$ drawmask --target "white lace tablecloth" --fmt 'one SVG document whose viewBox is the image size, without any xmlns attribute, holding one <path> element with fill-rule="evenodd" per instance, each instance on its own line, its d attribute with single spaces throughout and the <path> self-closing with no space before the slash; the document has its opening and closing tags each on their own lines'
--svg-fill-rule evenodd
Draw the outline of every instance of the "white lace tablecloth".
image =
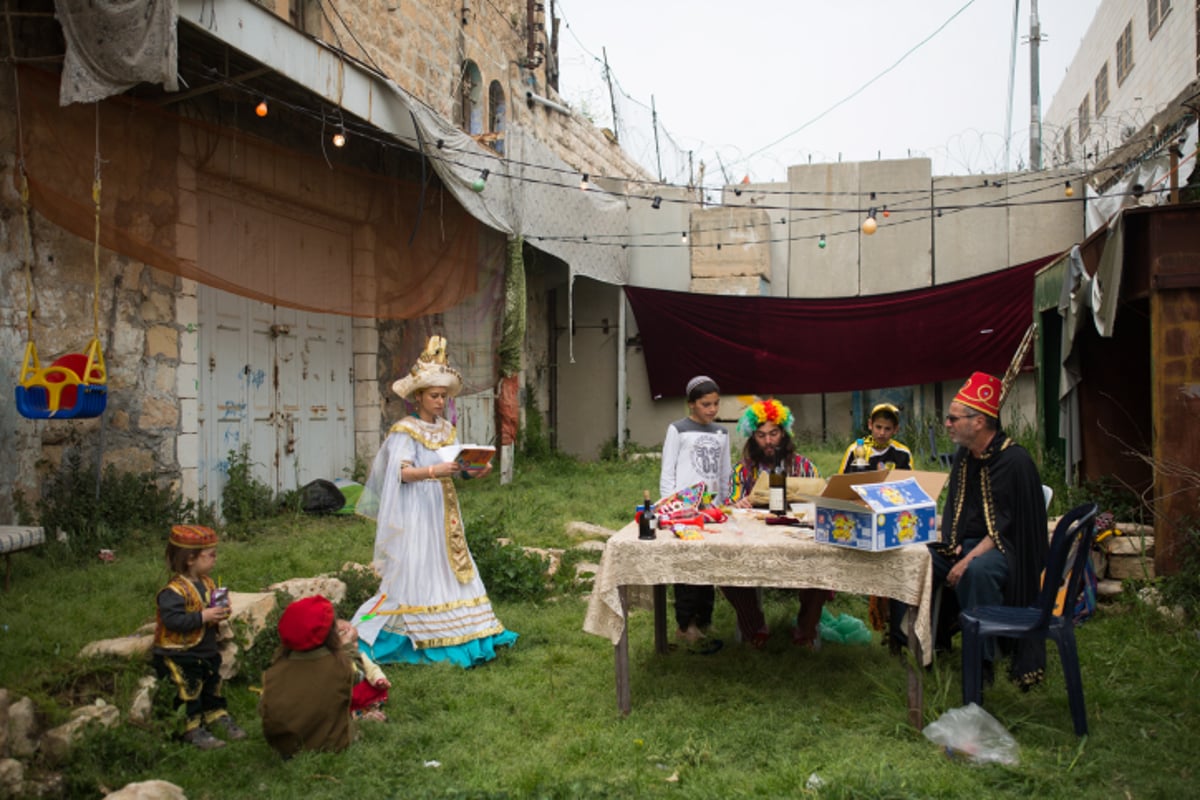
<svg viewBox="0 0 1200 800">
<path fill-rule="evenodd" d="M 914 629 L 924 664 L 932 659 L 932 644 L 929 620 L 932 600 L 932 563 L 925 545 L 914 545 L 881 552 L 868 552 L 814 542 L 812 529 L 768 525 L 752 513 L 734 515 L 726 523 L 706 526 L 701 540 L 686 541 L 664 532 L 654 541 L 639 541 L 635 522 L 626 526 L 608 541 L 596 577 L 582 629 L 618 644 L 626 626 L 618 590 L 620 586 L 680 583 L 794 588 L 813 587 L 854 594 L 888 596 L 917 607 Z"/>
</svg>

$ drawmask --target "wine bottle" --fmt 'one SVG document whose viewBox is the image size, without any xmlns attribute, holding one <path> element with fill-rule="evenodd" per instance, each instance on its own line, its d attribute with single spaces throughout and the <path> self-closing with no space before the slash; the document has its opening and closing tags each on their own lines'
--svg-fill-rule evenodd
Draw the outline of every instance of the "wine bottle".
<svg viewBox="0 0 1200 800">
<path fill-rule="evenodd" d="M 643 494 L 644 498 L 639 519 L 639 539 L 646 540 L 656 539 L 658 523 L 650 498 L 649 491 L 645 489 Z"/>
<path fill-rule="evenodd" d="M 769 501 L 768 505 L 770 514 L 777 516 L 786 516 L 786 477 L 781 465 L 772 470 L 769 476 Z"/>
</svg>

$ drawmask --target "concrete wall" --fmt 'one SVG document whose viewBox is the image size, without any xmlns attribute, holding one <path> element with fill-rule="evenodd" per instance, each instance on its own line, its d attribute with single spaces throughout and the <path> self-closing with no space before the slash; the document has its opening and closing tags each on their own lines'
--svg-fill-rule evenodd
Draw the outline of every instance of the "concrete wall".
<svg viewBox="0 0 1200 800">
<path fill-rule="evenodd" d="M 1085 168 L 1084 153 L 1092 153 L 1092 165 L 1132 136 L 1143 135 L 1140 130 L 1196 77 L 1196 11 L 1193 2 L 1176 0 L 1152 37 L 1148 25 L 1148 8 L 1146 0 L 1103 0 L 1067 72 L 1043 116 L 1043 165 Z M 1116 45 L 1126 25 L 1132 21 L 1133 67 L 1124 81 L 1118 86 Z M 1095 109 L 1095 80 L 1105 62 L 1108 66 L 1109 104 L 1101 113 Z M 1081 141 L 1079 137 L 1078 109 L 1086 97 L 1091 110 L 1089 132 Z"/>
<path fill-rule="evenodd" d="M 556 337 L 554 359 L 557 366 L 558 395 L 558 418 L 557 439 L 559 448 L 567 453 L 588 459 L 598 458 L 603 447 L 616 439 L 617 397 L 616 359 L 619 342 L 618 320 L 620 304 L 626 303 L 620 288 L 585 278 L 577 278 L 574 285 L 573 314 L 574 330 L 571 334 L 566 292 L 558 292 L 556 313 L 560 328 Z"/>
</svg>

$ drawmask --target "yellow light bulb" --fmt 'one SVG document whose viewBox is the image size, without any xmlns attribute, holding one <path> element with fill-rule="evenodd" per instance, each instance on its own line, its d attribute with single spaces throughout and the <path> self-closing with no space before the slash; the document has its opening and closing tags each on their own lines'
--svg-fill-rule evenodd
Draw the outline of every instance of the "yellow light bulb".
<svg viewBox="0 0 1200 800">
<path fill-rule="evenodd" d="M 340 148 L 344 146 L 346 142 L 346 138 L 344 134 L 345 133 L 339 132 L 333 135 L 332 142 L 334 146 Z"/>
<path fill-rule="evenodd" d="M 258 117 L 263 117 L 267 116 L 269 110 L 266 101 L 260 101 L 255 108 L 255 112 Z"/>
<path fill-rule="evenodd" d="M 868 217 L 862 222 L 861 229 L 862 233 L 866 235 L 873 235 L 877 229 L 877 223 L 874 217 Z"/>
</svg>

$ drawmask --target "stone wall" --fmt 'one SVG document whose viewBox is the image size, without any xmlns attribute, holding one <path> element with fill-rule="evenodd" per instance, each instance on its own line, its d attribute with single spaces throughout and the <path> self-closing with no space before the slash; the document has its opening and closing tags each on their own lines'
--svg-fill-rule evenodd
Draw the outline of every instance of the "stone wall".
<svg viewBox="0 0 1200 800">
<path fill-rule="evenodd" d="M 479 89 L 482 131 L 488 130 L 488 90 L 494 80 L 502 84 L 507 118 L 527 128 L 572 167 L 592 175 L 625 176 L 647 179 L 651 177 L 621 150 L 615 141 L 575 110 L 569 114 L 526 101 L 527 90 L 562 106 L 566 103 L 546 82 L 546 61 L 528 62 L 526 30 L 527 3 L 522 0 L 491 0 L 475 3 L 450 0 L 380 4 L 374 0 L 349 0 L 339 3 L 339 13 L 354 37 L 339 25 L 333 29 L 320 13 L 305 13 L 307 30 L 377 68 L 443 116 L 475 134 L 468 125 L 462 125 L 461 94 L 466 60 L 477 65 L 481 81 Z M 268 0 L 262 4 L 288 20 L 288 0 Z M 535 12 L 535 22 L 551 27 L 545 12 Z M 548 49 L 545 31 L 538 31 L 535 39 Z M 312 9 L 312 0 L 302 5 Z"/>
<path fill-rule="evenodd" d="M 26 340 L 26 247 L 17 167 L 12 70 L 5 66 L 0 83 L 0 218 L 8 222 L 0 227 L 0 324 L 5 330 L 4 358 L 0 363 L 0 390 L 7 399 L 0 417 L 0 447 L 9 462 L 0 485 L 0 524 L 13 522 L 14 495 L 22 494 L 30 503 L 38 498 L 41 477 L 57 469 L 70 454 L 79 454 L 85 468 L 116 466 L 121 472 L 154 473 L 163 485 L 176 484 L 180 478 L 176 447 L 180 421 L 178 378 L 182 338 L 187 332 L 176 318 L 182 280 L 101 248 L 98 297 L 92 243 L 51 224 L 35 213 L 31 214 L 33 338 L 43 367 L 64 353 L 83 352 L 97 328 L 107 371 L 108 399 L 104 416 L 85 420 L 26 420 L 17 415 L 11 399 L 20 377 L 20 355 Z"/>
</svg>

